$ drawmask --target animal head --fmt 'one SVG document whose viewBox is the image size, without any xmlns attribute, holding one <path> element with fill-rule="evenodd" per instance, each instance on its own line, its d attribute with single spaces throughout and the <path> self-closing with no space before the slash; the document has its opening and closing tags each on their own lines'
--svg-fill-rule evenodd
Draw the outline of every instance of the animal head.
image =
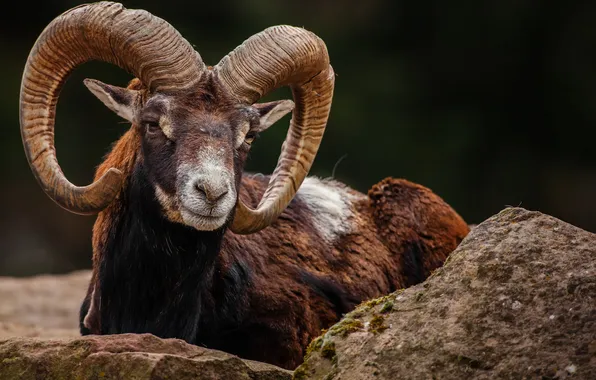
<svg viewBox="0 0 596 380">
<path fill-rule="evenodd" d="M 132 123 L 141 139 L 141 155 L 145 171 L 165 214 L 171 221 L 185 224 L 200 230 L 212 230 L 222 227 L 229 219 L 236 205 L 238 189 L 247 154 L 255 137 L 293 109 L 294 103 L 289 100 L 250 105 L 239 104 L 229 97 L 214 84 L 215 79 L 207 73 L 205 81 L 192 91 L 172 94 L 150 94 L 144 88 L 138 89 L 124 88 L 108 85 L 96 80 L 85 80 L 86 87 L 110 109 Z"/>
<path fill-rule="evenodd" d="M 274 221 L 290 202 L 309 170 L 319 146 L 330 110 L 334 79 L 325 44 L 316 35 L 303 29 L 289 26 L 276 26 L 254 35 L 212 67 L 206 67 L 198 53 L 171 25 L 143 10 L 130 10 L 117 3 L 103 2 L 74 7 L 51 22 L 38 39 L 29 56 L 22 79 L 20 103 L 21 131 L 26 154 L 33 172 L 44 190 L 56 203 L 70 211 L 83 214 L 96 213 L 108 206 L 120 192 L 124 181 L 124 174 L 113 167 L 90 186 L 78 187 L 69 182 L 62 172 L 56 158 L 53 137 L 56 104 L 61 87 L 76 66 L 93 59 L 114 63 L 138 77 L 137 85 L 123 88 L 88 79 L 84 81 L 89 90 L 110 109 L 133 124 L 141 138 L 140 156 L 156 197 L 169 219 L 202 230 L 218 229 L 230 222 L 231 229 L 239 234 L 256 232 Z M 238 198 L 241 175 L 253 139 L 293 109 L 293 114 L 288 133 L 269 185 L 256 209 L 244 205 Z M 274 89 L 285 85 L 291 86 L 294 99 L 265 103 L 255 103 Z"/>
</svg>

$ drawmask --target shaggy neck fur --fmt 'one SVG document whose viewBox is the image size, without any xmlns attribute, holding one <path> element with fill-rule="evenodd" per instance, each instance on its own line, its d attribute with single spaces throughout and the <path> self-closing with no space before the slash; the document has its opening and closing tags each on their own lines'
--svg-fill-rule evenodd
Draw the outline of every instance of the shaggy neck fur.
<svg viewBox="0 0 596 380">
<path fill-rule="evenodd" d="M 119 212 L 114 215 L 113 223 L 106 237 L 105 244 L 99 264 L 100 292 L 101 334 L 149 332 L 161 337 L 176 337 L 195 344 L 201 311 L 201 301 L 203 290 L 210 288 L 215 258 L 219 252 L 224 230 L 209 232 L 198 231 L 183 225 L 170 222 L 163 217 L 152 187 L 148 181 L 142 163 L 137 163 L 127 187 L 122 196 Z"/>
</svg>

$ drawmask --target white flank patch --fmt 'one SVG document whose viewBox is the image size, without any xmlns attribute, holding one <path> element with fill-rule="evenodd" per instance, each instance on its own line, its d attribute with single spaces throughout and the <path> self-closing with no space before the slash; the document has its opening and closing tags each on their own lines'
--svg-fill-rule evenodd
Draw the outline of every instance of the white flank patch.
<svg viewBox="0 0 596 380">
<path fill-rule="evenodd" d="M 314 226 L 320 233 L 326 241 L 332 242 L 339 237 L 351 232 L 351 224 L 349 219 L 353 213 L 352 211 L 351 204 L 355 196 L 342 186 L 331 181 L 324 181 L 316 177 L 307 177 L 298 190 L 297 196 L 305 202 L 312 214 L 312 218 Z"/>
</svg>

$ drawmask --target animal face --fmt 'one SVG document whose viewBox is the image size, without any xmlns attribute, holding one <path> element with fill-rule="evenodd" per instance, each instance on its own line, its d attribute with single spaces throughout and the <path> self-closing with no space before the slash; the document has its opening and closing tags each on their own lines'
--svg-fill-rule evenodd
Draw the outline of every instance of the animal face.
<svg viewBox="0 0 596 380">
<path fill-rule="evenodd" d="M 142 140 L 141 156 L 145 170 L 166 218 L 171 221 L 184 224 L 200 230 L 209 231 L 223 227 L 231 218 L 236 205 L 242 172 L 248 152 L 255 137 L 293 109 L 293 101 L 285 100 L 247 106 L 238 103 L 219 90 L 214 78 L 208 78 L 203 85 L 191 92 L 150 94 L 135 80 L 126 88 L 111 86 L 95 80 L 86 80 L 85 84 L 106 106 L 133 124 L 133 128 L 137 128 Z"/>
</svg>

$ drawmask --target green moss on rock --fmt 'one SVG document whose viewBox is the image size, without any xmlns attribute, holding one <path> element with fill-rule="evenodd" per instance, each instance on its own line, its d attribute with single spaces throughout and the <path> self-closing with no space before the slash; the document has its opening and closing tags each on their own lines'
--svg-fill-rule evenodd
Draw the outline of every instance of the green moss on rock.
<svg viewBox="0 0 596 380">
<path fill-rule="evenodd" d="M 394 304 L 393 300 L 387 300 L 382 306 L 380 310 L 380 313 L 387 313 L 393 309 Z"/>
<path fill-rule="evenodd" d="M 346 317 L 329 329 L 329 334 L 333 336 L 338 335 L 344 337 L 355 331 L 362 330 L 364 326 L 361 320 L 348 317 Z"/>
<path fill-rule="evenodd" d="M 335 342 L 329 340 L 325 342 L 324 343 L 321 348 L 321 356 L 330 360 L 333 360 L 336 355 Z"/>
<path fill-rule="evenodd" d="M 360 318 L 362 317 L 373 308 L 381 304 L 384 306 L 391 303 L 391 308 L 395 300 L 395 296 L 401 294 L 404 289 L 399 290 L 386 296 L 366 301 L 357 306 L 355 310 L 347 314 L 346 317 L 356 318 Z"/>
<path fill-rule="evenodd" d="M 305 360 L 309 357 L 315 352 L 320 350 L 323 343 L 323 336 L 318 336 L 320 337 L 315 338 L 308 346 L 306 350 Z"/>
<path fill-rule="evenodd" d="M 387 329 L 389 327 L 383 322 L 385 322 L 385 318 L 383 316 L 379 315 L 374 315 L 370 322 L 369 326 L 369 330 L 374 333 L 380 333 Z"/>
<path fill-rule="evenodd" d="M 297 368 L 295 370 L 292 377 L 292 380 L 303 380 L 308 378 L 307 367 L 308 366 L 304 363 Z"/>
</svg>

